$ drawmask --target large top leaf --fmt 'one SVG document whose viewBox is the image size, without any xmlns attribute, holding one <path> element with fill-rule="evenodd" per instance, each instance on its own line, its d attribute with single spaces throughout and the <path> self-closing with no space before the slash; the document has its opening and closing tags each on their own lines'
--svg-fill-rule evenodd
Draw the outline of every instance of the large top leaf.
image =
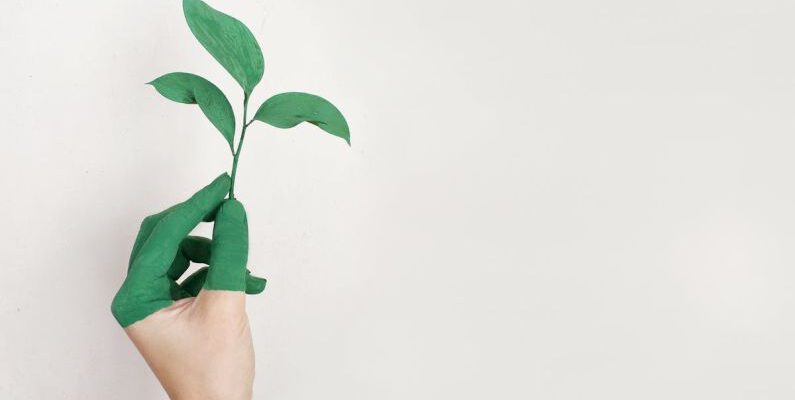
<svg viewBox="0 0 795 400">
<path fill-rule="evenodd" d="M 247 94 L 250 94 L 262 78 L 264 69 L 264 60 L 260 47 L 250 30 L 240 21 L 214 9 L 201 0 L 183 0 L 184 13 L 188 24 L 193 34 L 203 46 L 239 83 Z"/>
<path fill-rule="evenodd" d="M 228 143 L 231 150 L 235 131 L 235 119 L 233 110 L 228 100 L 218 87 L 202 77 L 190 73 L 178 72 L 164 75 L 149 83 L 161 94 L 172 101 L 188 104 L 198 104 L 202 111 L 212 123 L 221 133 Z"/>
<path fill-rule="evenodd" d="M 276 95 L 263 102 L 253 118 L 279 128 L 291 128 L 302 122 L 308 122 L 317 126 L 327 132 L 344 139 L 350 146 L 350 137 L 349 128 L 343 115 L 333 104 L 318 96 L 306 93 L 290 92 Z"/>
</svg>

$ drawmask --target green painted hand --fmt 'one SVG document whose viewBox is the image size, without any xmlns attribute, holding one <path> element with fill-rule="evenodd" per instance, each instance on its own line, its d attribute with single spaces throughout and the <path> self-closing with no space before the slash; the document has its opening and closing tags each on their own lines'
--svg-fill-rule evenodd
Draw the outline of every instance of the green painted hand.
<svg viewBox="0 0 795 400">
<path fill-rule="evenodd" d="M 244 291 L 249 294 L 257 294 L 263 291 L 266 283 L 265 279 L 252 276 L 246 268 L 248 248 L 248 238 L 246 214 L 242 204 L 236 200 L 224 200 L 230 188 L 230 177 L 223 173 L 211 183 L 184 202 L 144 219 L 132 250 L 126 279 L 114 298 L 111 309 L 114 316 L 122 327 L 126 327 L 172 305 L 177 300 L 197 296 L 201 290 Z M 189 236 L 190 232 L 202 221 L 214 221 L 213 239 Z M 192 262 L 210 264 L 185 279 L 181 284 L 177 282 Z"/>
<path fill-rule="evenodd" d="M 254 354 L 248 320 L 245 310 L 246 293 L 254 295 L 263 291 L 267 281 L 250 275 L 246 268 L 248 245 L 246 213 L 241 203 L 235 200 L 235 180 L 247 128 L 257 120 L 284 130 L 306 122 L 351 144 L 350 130 L 342 113 L 330 102 L 311 93 L 289 92 L 275 95 L 266 100 L 249 120 L 248 106 L 251 94 L 264 75 L 264 58 L 260 47 L 251 31 L 240 21 L 213 8 L 201 0 L 182 0 L 184 15 L 189 28 L 200 44 L 240 85 L 243 91 L 242 120 L 237 120 L 228 98 L 215 84 L 195 74 L 179 72 L 164 75 L 149 83 L 163 96 L 178 103 L 195 104 L 222 135 L 232 154 L 231 176 L 223 174 L 186 201 L 144 220 L 132 250 L 126 279 L 114 298 L 111 310 L 172 398 L 221 398 L 230 400 L 251 398 L 254 373 Z M 188 235 L 202 221 L 214 221 L 213 240 Z M 192 261 L 209 265 L 179 282 Z"/>
</svg>

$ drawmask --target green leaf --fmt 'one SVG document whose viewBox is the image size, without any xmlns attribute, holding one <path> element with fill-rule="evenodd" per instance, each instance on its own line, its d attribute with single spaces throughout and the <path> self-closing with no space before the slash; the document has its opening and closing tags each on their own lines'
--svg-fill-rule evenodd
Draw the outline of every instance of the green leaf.
<svg viewBox="0 0 795 400">
<path fill-rule="evenodd" d="M 160 94 L 173 101 L 186 104 L 198 104 L 202 111 L 212 123 L 222 134 L 232 150 L 235 127 L 235 119 L 233 110 L 228 100 L 221 90 L 212 83 L 202 77 L 189 73 L 177 72 L 164 75 L 150 82 Z"/>
<path fill-rule="evenodd" d="M 183 0 L 183 9 L 186 19 L 191 31 L 202 45 L 234 78 L 242 87 L 246 94 L 250 94 L 262 78 L 264 69 L 264 59 L 259 45 L 250 30 L 240 21 L 214 9 L 201 0 Z"/>
<path fill-rule="evenodd" d="M 291 128 L 302 122 L 308 122 L 317 126 L 325 131 L 343 139 L 350 145 L 350 137 L 349 128 L 343 115 L 333 104 L 318 96 L 306 93 L 290 92 L 276 95 L 263 102 L 253 118 L 279 128 Z"/>
</svg>

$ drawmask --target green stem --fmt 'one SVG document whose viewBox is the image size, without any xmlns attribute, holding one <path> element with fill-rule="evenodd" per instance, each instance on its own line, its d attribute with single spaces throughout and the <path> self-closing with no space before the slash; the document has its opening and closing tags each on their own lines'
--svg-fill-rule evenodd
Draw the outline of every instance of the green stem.
<svg viewBox="0 0 795 400">
<path fill-rule="evenodd" d="M 238 163 L 244 140 L 247 127 L 248 127 L 249 123 L 247 123 L 247 113 L 249 98 L 249 93 L 244 93 L 243 117 L 242 124 L 243 122 L 240 138 L 235 152 L 233 158 L 233 163 L 231 175 L 231 181 L 229 195 L 229 199 L 235 199 L 235 195 L 234 192 Z"/>
</svg>

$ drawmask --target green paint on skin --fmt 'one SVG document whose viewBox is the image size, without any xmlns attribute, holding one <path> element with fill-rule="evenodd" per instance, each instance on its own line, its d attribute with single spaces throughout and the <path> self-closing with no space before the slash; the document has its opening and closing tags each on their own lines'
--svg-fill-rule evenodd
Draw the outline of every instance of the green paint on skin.
<svg viewBox="0 0 795 400">
<path fill-rule="evenodd" d="M 246 213 L 242 204 L 236 200 L 226 200 L 218 211 L 213 231 L 213 240 L 210 264 L 212 266 L 207 274 L 204 288 L 214 290 L 221 290 L 244 291 L 246 287 L 246 267 L 248 251 L 248 234 Z"/>
<path fill-rule="evenodd" d="M 176 300 L 197 295 L 200 289 L 243 291 L 252 294 L 261 293 L 265 286 L 265 280 L 250 275 L 246 269 L 248 247 L 246 217 L 242 204 L 235 200 L 224 200 L 230 185 L 230 176 L 223 174 L 186 201 L 145 219 L 142 224 L 131 254 L 127 277 L 114 298 L 111 308 L 113 315 L 122 326 L 126 327 L 172 304 Z M 212 240 L 188 235 L 201 221 L 215 215 L 215 227 Z M 208 268 L 196 272 L 180 284 L 176 282 L 188 268 L 190 261 L 211 264 Z"/>
<path fill-rule="evenodd" d="M 303 122 L 308 122 L 335 136 L 342 138 L 350 145 L 350 132 L 345 118 L 333 104 L 318 96 L 305 93 L 284 93 L 273 96 L 262 104 L 252 120 L 248 121 L 248 103 L 251 93 L 261 80 L 264 72 L 264 59 L 259 45 L 250 30 L 238 20 L 214 9 L 201 0 L 183 0 L 183 11 L 190 30 L 205 49 L 224 67 L 243 89 L 243 118 L 237 148 L 233 146 L 236 126 L 234 112 L 226 96 L 217 86 L 200 76 L 182 72 L 171 73 L 160 77 L 151 82 L 157 91 L 170 100 L 188 104 L 197 104 L 209 120 L 222 134 L 233 153 L 232 177 L 223 174 L 188 200 L 144 219 L 131 252 L 127 277 L 112 302 L 111 312 L 124 328 L 170 305 L 176 300 L 197 295 L 203 289 L 241 291 L 251 294 L 263 292 L 266 280 L 251 275 L 246 268 L 248 245 L 246 213 L 241 203 L 234 196 L 235 178 L 247 128 L 256 119 L 279 128 L 291 128 Z M 215 221 L 212 240 L 188 235 L 202 221 Z M 191 262 L 210 264 L 178 283 Z"/>
<path fill-rule="evenodd" d="M 181 285 L 183 289 L 189 293 L 193 297 L 197 296 L 200 291 L 203 287 L 210 267 L 202 267 L 193 274 L 184 280 Z M 258 294 L 264 291 L 267 282 L 266 279 L 254 276 L 247 269 L 246 274 L 246 282 L 245 293 L 252 295 Z"/>
<path fill-rule="evenodd" d="M 213 241 L 204 237 L 190 236 L 183 240 L 181 247 L 181 253 L 184 257 L 177 256 L 174 262 L 189 264 L 188 260 L 195 263 L 210 264 Z M 205 282 L 209 268 L 203 267 L 198 270 L 181 282 L 181 287 L 193 297 L 197 296 L 202 287 L 205 287 Z M 246 269 L 246 283 L 245 290 L 247 294 L 260 294 L 265 288 L 266 280 L 252 275 Z M 171 277 L 175 280 L 179 278 L 185 270 L 183 269 L 178 273 Z"/>
</svg>

